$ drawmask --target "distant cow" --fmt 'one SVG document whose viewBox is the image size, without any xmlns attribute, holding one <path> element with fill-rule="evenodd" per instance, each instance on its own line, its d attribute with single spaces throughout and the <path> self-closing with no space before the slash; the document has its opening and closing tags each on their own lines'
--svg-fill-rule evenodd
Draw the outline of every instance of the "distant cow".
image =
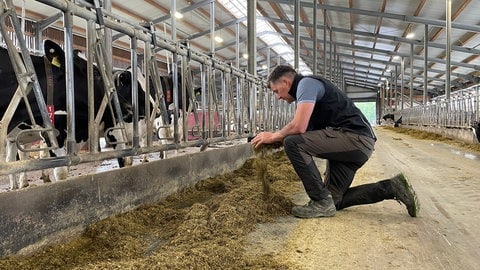
<svg viewBox="0 0 480 270">
<path fill-rule="evenodd" d="M 480 122 L 478 121 L 474 121 L 472 125 L 472 131 L 474 135 L 477 140 L 477 142 L 479 142 L 480 144 Z"/>
<path fill-rule="evenodd" d="M 55 112 L 66 112 L 66 87 L 65 64 L 65 55 L 60 46 L 52 41 L 46 40 L 44 44 L 45 53 L 44 57 L 30 55 L 47 105 L 53 106 Z M 88 110 L 89 112 L 87 89 L 87 61 L 75 53 L 73 59 L 74 72 L 75 128 L 75 140 L 79 142 L 88 140 Z M 16 77 L 9 59 L 8 53 L 3 47 L 0 51 L 0 89 L 2 96 L 0 103 L 0 113 L 4 113 L 18 85 Z M 7 161 L 14 161 L 16 154 L 15 133 L 31 124 L 25 103 L 21 102 L 10 121 L 8 127 L 10 146 L 7 157 Z M 60 148 L 53 152 L 57 155 L 62 155 L 64 151 L 64 145 L 67 134 L 67 121 L 65 113 L 55 114 L 53 123 L 58 131 L 57 140 Z M 94 109 L 96 115 L 104 96 L 105 90 L 103 80 L 97 68 L 94 66 Z M 123 88 L 116 91 L 119 97 L 122 113 L 126 119 L 131 114 L 132 102 L 131 89 Z M 34 118 L 37 124 L 43 124 L 39 109 L 32 92 L 28 96 Z M 111 113 L 107 110 L 103 115 L 102 122 L 105 129 L 116 125 Z M 22 177 L 18 182 L 11 176 L 11 188 L 13 189 L 29 185 Z M 66 178 L 67 168 L 55 168 L 55 177 Z M 49 85 L 53 86 L 52 96 L 47 96 L 47 81 L 50 81 Z M 139 107 L 141 108 L 145 97 L 139 92 Z M 48 100 L 54 104 L 48 104 Z"/>
<path fill-rule="evenodd" d="M 166 122 L 163 121 L 159 107 L 161 106 L 158 103 L 156 108 L 151 108 L 151 110 L 155 109 L 157 113 L 156 118 L 153 122 L 155 130 L 155 134 L 162 144 L 173 143 L 173 137 L 174 129 L 173 122 L 175 107 L 173 93 L 173 79 L 172 74 L 165 76 L 160 76 L 160 81 L 163 92 L 163 101 L 166 109 L 165 116 Z M 183 132 L 182 125 L 183 119 L 182 110 L 183 112 L 181 75 L 179 73 L 178 78 L 177 92 L 178 100 L 178 118 L 179 130 L 178 128 L 179 142 L 183 139 Z M 131 88 L 131 68 L 118 73 L 115 78 L 116 89 Z M 190 91 L 186 91 L 186 103 L 185 110 L 187 113 L 194 108 L 192 103 L 201 92 L 201 88 L 194 88 L 193 91 L 195 97 L 191 98 Z M 145 90 L 146 78 L 138 71 L 138 93 L 146 94 Z M 150 78 L 150 89 L 149 94 L 151 102 L 159 101 L 152 81 Z M 146 134 L 140 134 L 140 144 L 141 146 L 145 145 Z M 109 138 L 114 142 L 119 135 L 119 131 L 112 131 L 113 138 Z M 139 115 L 140 125 L 145 125 L 145 122 L 143 121 L 144 115 Z M 130 125 L 127 125 L 127 130 L 131 129 Z M 164 157 L 163 153 L 161 153 L 160 157 Z M 143 161 L 147 161 L 145 156 Z"/>
<path fill-rule="evenodd" d="M 388 121 L 390 120 L 393 121 L 395 120 L 395 118 L 394 114 L 385 114 L 382 118 L 383 120 Z"/>
<path fill-rule="evenodd" d="M 395 121 L 395 117 L 394 114 L 387 114 L 382 117 L 384 125 L 385 124 L 393 124 L 394 127 L 399 127 L 402 123 L 402 117 Z"/>
<path fill-rule="evenodd" d="M 168 111 L 168 113 L 172 113 L 174 108 L 173 89 L 173 78 L 171 74 L 167 76 L 160 76 L 160 80 L 163 91 L 164 100 L 166 108 Z M 117 88 L 131 88 L 131 68 L 123 71 L 116 75 L 115 82 Z M 179 108 L 178 109 L 179 111 L 183 109 L 182 98 L 182 91 L 181 76 L 179 73 L 178 78 L 177 92 Z M 139 93 L 145 93 L 145 79 L 142 74 L 138 73 L 138 85 Z M 186 91 L 186 105 L 185 110 L 192 109 L 191 102 L 190 91 Z M 149 93 L 152 100 L 155 99 L 156 95 L 152 81 L 150 79 L 150 89 Z M 194 93 L 195 97 L 201 94 L 201 88 L 193 88 Z"/>
</svg>

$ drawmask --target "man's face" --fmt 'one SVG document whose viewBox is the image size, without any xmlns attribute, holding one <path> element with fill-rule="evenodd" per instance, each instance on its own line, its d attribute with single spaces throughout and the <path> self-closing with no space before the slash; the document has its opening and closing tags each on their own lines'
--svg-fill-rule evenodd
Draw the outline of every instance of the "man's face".
<svg viewBox="0 0 480 270">
<path fill-rule="evenodd" d="M 290 103 L 294 101 L 294 98 L 288 94 L 289 91 L 292 84 L 292 80 L 287 77 L 283 76 L 278 79 L 278 80 L 274 82 L 270 82 L 269 88 L 275 93 L 277 99 L 285 100 L 286 102 Z"/>
</svg>

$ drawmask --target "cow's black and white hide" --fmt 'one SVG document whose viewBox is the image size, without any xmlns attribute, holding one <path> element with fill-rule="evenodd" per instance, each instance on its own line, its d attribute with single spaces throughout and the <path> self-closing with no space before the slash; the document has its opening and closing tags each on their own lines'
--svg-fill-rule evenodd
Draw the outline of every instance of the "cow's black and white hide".
<svg viewBox="0 0 480 270">
<path fill-rule="evenodd" d="M 382 116 L 381 120 L 384 120 L 380 122 L 382 123 L 380 124 L 392 124 L 395 120 L 394 114 L 384 114 L 386 115 Z"/>
<path fill-rule="evenodd" d="M 47 101 L 47 69 L 51 69 L 53 88 L 53 104 L 55 112 L 54 121 L 55 128 L 58 132 L 57 140 L 60 148 L 52 151 L 54 155 L 61 156 L 65 154 L 65 141 L 67 136 L 66 95 L 65 55 L 61 47 L 53 41 L 46 40 L 44 44 L 45 56 L 30 55 L 45 99 Z M 88 141 L 88 114 L 89 110 L 87 88 L 87 61 L 76 53 L 73 58 L 74 76 L 75 124 L 75 138 L 77 143 Z M 4 113 L 18 85 L 16 77 L 9 59 L 7 50 L 1 48 L 0 53 L 0 75 L 0 87 L 2 94 L 2 100 L 0 104 L 0 113 Z M 11 161 L 17 151 L 15 142 L 17 138 L 11 132 L 25 125 L 32 125 L 24 103 L 20 102 L 15 113 L 9 122 L 8 128 L 9 136 L 7 161 Z M 104 96 L 105 90 L 103 81 L 97 68 L 94 66 L 94 110 L 96 115 Z M 131 89 L 122 89 L 122 91 L 117 91 L 121 105 L 122 113 L 127 114 L 132 105 L 131 98 Z M 42 120 L 39 108 L 31 91 L 28 97 L 36 123 L 43 126 Z M 111 113 L 106 110 L 101 120 L 103 128 L 113 127 L 115 123 Z M 10 188 L 15 189 L 19 187 L 28 186 L 28 182 L 20 179 L 18 183 L 15 176 L 10 176 Z M 58 180 L 65 179 L 68 174 L 68 168 L 55 168 L 54 177 Z M 39 140 L 44 139 L 40 135 Z"/>
<path fill-rule="evenodd" d="M 155 119 L 154 124 L 156 131 L 157 137 L 161 142 L 163 144 L 170 144 L 175 142 L 174 139 L 174 131 L 175 131 L 173 123 L 174 123 L 174 115 L 170 113 L 169 121 L 168 123 L 164 123 L 163 118 L 159 117 Z M 181 111 L 178 118 L 178 141 L 182 141 L 183 139 L 183 114 Z"/>
<path fill-rule="evenodd" d="M 145 111 L 146 108 L 145 103 L 145 95 L 147 94 L 145 91 L 145 79 L 139 70 L 137 70 L 137 74 L 138 80 L 137 84 L 138 92 L 138 100 L 139 108 L 138 112 L 139 142 L 140 146 L 145 146 L 147 138 L 147 125 Z M 124 70 L 118 70 L 114 72 L 114 81 L 117 91 L 124 92 L 131 91 L 132 85 L 132 77 L 131 68 Z M 131 144 L 133 136 L 133 116 L 134 112 L 133 107 L 125 108 L 129 113 L 124 114 L 125 130 L 126 132 L 127 144 Z M 106 135 L 109 136 L 109 140 L 114 146 L 116 149 L 116 142 L 123 140 L 122 129 L 113 129 Z M 155 102 L 153 89 L 148 93 L 149 97 L 150 112 L 153 112 L 153 117 L 156 118 L 159 114 L 158 108 L 154 107 Z M 120 167 L 131 165 L 133 163 L 133 159 L 129 158 L 124 160 L 120 159 L 118 161 Z M 143 162 L 147 162 L 146 154 L 144 155 L 142 161 Z"/>
<path fill-rule="evenodd" d="M 474 121 L 472 125 L 472 131 L 478 143 L 479 142 L 480 144 L 480 121 Z"/>
<path fill-rule="evenodd" d="M 394 122 L 394 127 L 400 127 L 400 126 L 402 123 L 402 115 L 400 118 L 395 121 Z"/>
<path fill-rule="evenodd" d="M 182 91 L 181 78 L 179 74 L 177 89 L 177 93 L 179 102 L 178 110 L 176 110 L 173 97 L 173 79 L 171 75 L 167 76 L 161 76 L 160 80 L 163 91 L 163 100 L 167 109 L 166 114 L 167 123 L 164 123 L 162 115 L 158 103 L 156 107 L 151 107 L 158 100 L 151 78 L 149 92 L 151 104 L 150 111 L 155 110 L 156 114 L 153 123 L 155 129 L 154 133 L 162 144 L 166 144 L 173 143 L 174 131 L 173 119 L 175 111 L 178 112 L 178 141 L 182 141 L 183 137 L 182 114 L 183 110 L 182 97 Z M 129 69 L 115 75 L 115 84 L 117 89 L 127 88 L 131 88 L 131 70 Z M 141 98 L 144 99 L 146 92 L 146 79 L 138 70 L 138 88 L 139 96 L 142 94 Z M 185 111 L 192 110 L 190 94 L 187 90 L 186 97 L 186 102 Z M 139 114 L 139 126 L 146 127 L 145 116 L 144 114 Z M 112 136 L 111 140 L 116 141 L 120 135 L 120 130 L 114 130 L 110 134 Z M 146 133 L 140 133 L 140 146 L 144 146 L 146 139 Z M 201 91 L 200 87 L 193 90 L 196 95 L 200 95 Z M 131 124 L 127 124 L 127 132 L 131 132 L 132 129 Z M 141 161 L 147 162 L 146 154 Z M 160 157 L 165 156 L 161 152 Z M 128 138 L 132 137 L 130 134 Z"/>
<path fill-rule="evenodd" d="M 402 117 L 395 121 L 395 115 L 390 113 L 385 115 L 382 118 L 381 125 L 391 125 L 395 127 L 399 127 L 402 123 Z"/>
</svg>

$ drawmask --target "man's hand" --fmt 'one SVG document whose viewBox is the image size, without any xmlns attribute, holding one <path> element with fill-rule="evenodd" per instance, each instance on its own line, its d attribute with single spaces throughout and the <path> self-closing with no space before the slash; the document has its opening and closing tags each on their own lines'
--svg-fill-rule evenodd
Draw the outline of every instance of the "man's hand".
<svg viewBox="0 0 480 270">
<path fill-rule="evenodd" d="M 280 139 L 279 141 L 277 134 L 272 132 L 262 132 L 258 134 L 251 140 L 251 144 L 256 148 L 260 147 L 263 144 L 271 144 L 275 142 L 281 141 Z"/>
</svg>

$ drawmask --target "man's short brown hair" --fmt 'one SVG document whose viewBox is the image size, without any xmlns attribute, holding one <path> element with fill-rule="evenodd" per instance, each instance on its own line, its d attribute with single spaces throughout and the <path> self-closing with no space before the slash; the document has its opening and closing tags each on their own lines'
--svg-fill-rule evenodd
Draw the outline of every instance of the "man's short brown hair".
<svg viewBox="0 0 480 270">
<path fill-rule="evenodd" d="M 283 76 L 287 75 L 288 76 L 294 78 L 297 73 L 296 72 L 292 67 L 285 65 L 280 65 L 276 67 L 275 67 L 273 71 L 270 74 L 267 80 L 267 85 L 270 85 L 271 82 L 275 82 L 280 78 Z"/>
</svg>

